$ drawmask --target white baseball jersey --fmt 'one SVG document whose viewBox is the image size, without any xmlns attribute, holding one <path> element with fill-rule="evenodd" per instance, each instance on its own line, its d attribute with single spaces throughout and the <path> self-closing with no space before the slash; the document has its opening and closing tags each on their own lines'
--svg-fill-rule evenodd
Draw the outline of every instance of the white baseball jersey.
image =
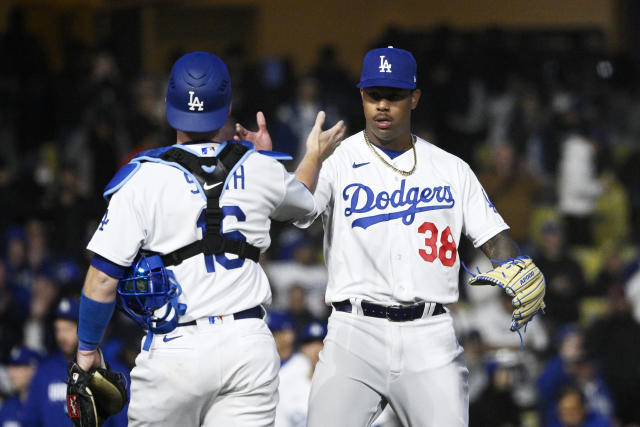
<svg viewBox="0 0 640 427">
<path fill-rule="evenodd" d="M 306 227 L 321 213 L 325 230 L 325 258 L 329 272 L 326 299 L 327 303 L 353 298 L 360 298 L 385 304 L 408 303 L 420 301 L 451 303 L 458 301 L 458 274 L 460 261 L 457 252 L 461 234 L 466 234 L 477 248 L 508 227 L 487 196 L 472 170 L 465 162 L 420 138 L 416 140 L 417 165 L 414 173 L 405 177 L 389 168 L 373 153 L 364 140 L 362 131 L 343 141 L 333 154 L 323 164 L 315 194 L 316 206 L 314 213 L 296 225 Z M 408 171 L 414 166 L 413 150 L 409 150 L 391 160 L 381 149 L 373 148 L 398 169 Z"/>
<path fill-rule="evenodd" d="M 113 195 L 101 224 L 88 245 L 88 249 L 121 266 L 130 266 L 140 248 L 166 254 L 202 238 L 205 221 L 205 198 L 199 192 L 191 177 L 176 167 L 146 161 L 135 174 Z M 220 205 L 223 212 L 222 231 L 232 239 L 245 238 L 247 242 L 265 251 L 270 245 L 270 218 L 285 220 L 302 217 L 314 209 L 314 199 L 308 190 L 274 158 L 252 152 L 230 178 L 220 198 Z M 270 302 L 271 292 L 267 278 L 260 265 L 250 260 L 239 259 L 234 254 L 206 255 L 200 254 L 185 260 L 181 264 L 171 267 L 183 291 L 178 301 L 187 305 L 186 314 L 180 318 L 181 322 L 217 315 L 229 314 Z M 201 156 L 212 156 L 221 144 L 209 142 L 182 146 Z"/>
</svg>

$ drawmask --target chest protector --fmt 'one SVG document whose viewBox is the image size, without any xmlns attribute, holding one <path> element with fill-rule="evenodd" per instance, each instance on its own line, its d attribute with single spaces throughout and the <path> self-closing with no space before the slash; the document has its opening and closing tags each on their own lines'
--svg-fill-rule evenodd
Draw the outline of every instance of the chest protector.
<svg viewBox="0 0 640 427">
<path fill-rule="evenodd" d="M 139 169 L 141 162 L 152 162 L 170 165 L 176 167 L 189 175 L 197 185 L 199 191 L 206 199 L 206 228 L 203 238 L 176 250 L 160 256 L 165 266 L 177 265 L 189 258 L 199 254 L 211 255 L 230 253 L 242 258 L 258 261 L 260 252 L 258 248 L 244 241 L 231 240 L 223 236 L 221 228 L 223 216 L 220 204 L 220 198 L 226 185 L 228 176 L 239 167 L 249 154 L 255 150 L 252 144 L 244 141 L 227 141 L 222 143 L 214 157 L 200 157 L 187 148 L 179 145 L 148 150 L 139 154 L 120 170 L 107 186 L 104 194 L 105 198 L 109 197 L 125 184 L 128 179 Z"/>
</svg>

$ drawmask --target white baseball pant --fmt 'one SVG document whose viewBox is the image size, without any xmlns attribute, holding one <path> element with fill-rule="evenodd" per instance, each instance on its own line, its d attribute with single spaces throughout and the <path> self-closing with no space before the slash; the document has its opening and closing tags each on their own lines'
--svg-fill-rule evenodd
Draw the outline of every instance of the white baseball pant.
<svg viewBox="0 0 640 427">
<path fill-rule="evenodd" d="M 453 327 L 452 318 L 448 312 L 435 316 L 404 322 L 392 322 L 386 319 L 367 317 L 354 313 L 347 313 L 334 310 L 329 320 L 329 331 L 313 377 L 309 403 L 308 427 L 368 427 L 387 403 L 391 405 L 403 426 L 438 427 L 468 426 L 468 371 L 465 365 L 462 347 L 458 344 Z"/>
<path fill-rule="evenodd" d="M 149 352 L 142 351 L 136 359 L 136 364 L 131 373 L 131 399 L 128 414 L 130 427 L 153 426 L 199 426 L 260 427 L 273 425 L 277 398 L 279 360 L 272 334 L 262 319 L 244 319 L 238 320 L 225 316 L 225 321 L 212 324 L 205 318 L 196 325 L 177 328 L 168 335 L 155 335 Z"/>
</svg>

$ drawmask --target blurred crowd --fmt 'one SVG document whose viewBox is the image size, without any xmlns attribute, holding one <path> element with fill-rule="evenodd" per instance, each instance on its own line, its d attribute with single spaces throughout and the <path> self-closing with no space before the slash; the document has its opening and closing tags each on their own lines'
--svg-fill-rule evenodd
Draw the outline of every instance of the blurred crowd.
<svg viewBox="0 0 640 427">
<path fill-rule="evenodd" d="M 597 30 L 523 31 L 495 29 L 464 31 L 443 27 L 415 33 L 391 28 L 370 47 L 392 45 L 412 51 L 418 62 L 418 83 L 423 95 L 413 117 L 414 133 L 470 162 L 491 200 L 508 224 L 523 253 L 531 254 L 547 278 L 546 313 L 535 318 L 524 335 L 524 351 L 518 335 L 509 331 L 511 305 L 498 289 L 466 287 L 467 273 L 461 268 L 460 302 L 451 308 L 470 371 L 471 426 L 640 426 L 640 251 L 640 167 L 640 73 L 631 56 L 607 52 L 603 34 Z M 91 255 L 83 248 L 100 223 L 106 204 L 100 193 L 117 169 L 139 151 L 174 143 L 164 117 L 165 74 L 125 75 L 117 54 L 107 43 L 91 47 L 65 34 L 63 67 L 54 70 L 40 41 L 26 30 L 23 11 L 13 10 L 5 33 L 0 37 L 0 273 L 0 421 L 13 399 L 26 399 L 28 387 L 48 387 L 49 398 L 58 398 L 63 409 L 64 394 L 50 384 L 65 382 L 67 372 L 62 372 L 48 385 L 34 381 L 53 365 L 41 361 L 65 355 L 72 347 L 56 320 L 75 321 L 62 309 L 77 299 Z M 286 167 L 293 170 L 318 109 L 326 110 L 329 124 L 344 118 L 351 134 L 364 127 L 356 76 L 340 63 L 340 52 L 330 45 L 319 48 L 314 66 L 296 73 L 291 58 L 266 56 L 253 63 L 242 46 L 234 45 L 217 54 L 229 65 L 233 83 L 233 117 L 224 128 L 231 138 L 236 120 L 251 129 L 258 109 L 265 113 L 275 149 L 294 155 Z M 290 330 L 278 347 L 284 362 L 298 350 L 317 355 L 306 345 L 319 335 L 310 333 L 309 325 L 326 322 L 329 311 L 323 300 L 327 275 L 322 258 L 322 226 L 318 222 L 304 232 L 282 223 L 274 223 L 271 247 L 261 260 L 273 286 L 273 318 L 285 317 L 271 323 L 275 333 Z M 123 315 L 115 315 L 103 349 L 108 359 L 131 368 L 142 334 Z M 470 270 L 489 270 L 490 262 L 467 241 L 460 242 L 460 258 Z M 167 75 L 172 62 L 182 51 L 167 59 Z"/>
</svg>

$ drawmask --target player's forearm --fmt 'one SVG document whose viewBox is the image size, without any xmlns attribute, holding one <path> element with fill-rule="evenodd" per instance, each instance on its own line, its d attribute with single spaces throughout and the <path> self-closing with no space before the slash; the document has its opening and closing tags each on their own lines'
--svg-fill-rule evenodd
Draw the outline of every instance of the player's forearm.
<svg viewBox="0 0 640 427">
<path fill-rule="evenodd" d="M 320 170 L 322 165 L 322 161 L 320 157 L 314 153 L 308 153 L 304 157 L 295 171 L 296 179 L 304 184 L 308 188 L 311 193 L 315 192 L 318 180 Z"/>
<path fill-rule="evenodd" d="M 119 281 L 94 267 L 90 266 L 86 277 L 81 296 L 78 326 L 78 337 L 79 341 L 77 357 L 78 363 L 83 370 L 100 364 L 101 357 L 96 350 L 102 339 L 115 307 L 116 288 Z"/>
<path fill-rule="evenodd" d="M 88 270 L 83 289 L 83 294 L 87 297 L 99 302 L 111 302 L 115 300 L 116 294 L 116 288 L 118 283 L 118 279 L 112 277 L 92 266 L 90 266 Z"/>
<path fill-rule="evenodd" d="M 507 230 L 506 230 L 499 233 L 481 246 L 481 249 L 489 259 L 499 261 L 518 256 L 519 254 L 519 249 L 509 235 Z M 498 264 L 498 263 L 491 261 L 495 268 Z"/>
</svg>

